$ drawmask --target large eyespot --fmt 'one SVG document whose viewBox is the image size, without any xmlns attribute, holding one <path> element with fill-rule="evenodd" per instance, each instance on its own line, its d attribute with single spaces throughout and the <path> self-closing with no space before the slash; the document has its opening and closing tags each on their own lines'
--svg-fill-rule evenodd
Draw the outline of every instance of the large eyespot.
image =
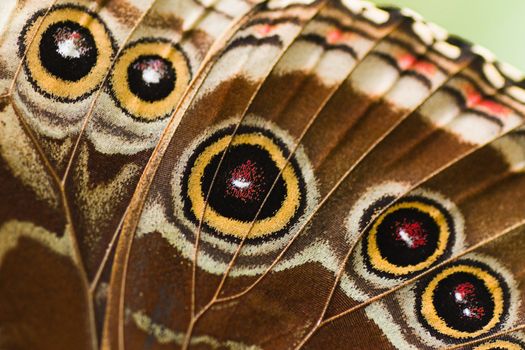
<svg viewBox="0 0 525 350">
<path fill-rule="evenodd" d="M 49 98 L 64 102 L 73 102 L 87 97 L 99 86 L 110 68 L 115 49 L 113 40 L 106 26 L 96 14 L 80 6 L 68 5 L 54 6 L 43 19 L 41 26 L 38 26 L 39 20 L 46 13 L 42 11 L 38 12 L 28 21 L 19 38 L 19 52 L 23 54 L 28 46 L 27 54 L 24 64 L 24 69 L 33 87 L 40 93 Z M 34 41 L 30 43 L 33 37 Z"/>
<path fill-rule="evenodd" d="M 253 116 L 248 116 L 232 138 L 232 134 L 235 129 L 235 124 L 229 123 L 203 135 L 190 151 L 181 168 L 181 175 L 174 187 L 181 202 L 184 218 L 196 228 L 203 212 L 207 195 L 211 187 L 203 223 L 207 233 L 217 239 L 232 243 L 236 243 L 250 232 L 247 243 L 260 243 L 280 237 L 304 219 L 305 210 L 311 207 L 317 198 L 317 192 L 311 180 L 307 186 L 305 177 L 312 178 L 311 168 L 302 151 L 297 152 L 288 160 L 290 152 L 290 142 L 285 133 Z M 257 220 L 252 224 L 257 215 Z"/>
<path fill-rule="evenodd" d="M 402 199 L 382 213 L 372 224 L 371 228 L 366 236 L 365 263 L 372 269 L 385 274 L 398 276 L 409 275 L 428 268 L 449 251 L 454 242 L 454 222 L 452 217 L 446 209 L 437 201 L 421 196 L 411 196 Z"/>
<path fill-rule="evenodd" d="M 222 154 L 230 144 L 215 179 L 209 199 L 205 222 L 212 231 L 227 237 L 240 239 L 250 230 L 251 222 L 255 217 L 265 197 L 281 169 L 285 167 L 288 151 L 269 131 L 252 128 L 246 128 L 232 139 L 230 135 L 232 130 L 222 130 L 214 135 L 201 145 L 191 160 L 186 180 L 188 199 L 188 212 L 195 219 L 200 218 L 204 209 L 205 197 L 209 190 Z M 287 166 L 279 177 L 251 232 L 250 238 L 264 237 L 283 230 L 304 206 L 304 183 L 299 176 L 300 172 L 295 163 L 291 166 Z"/>
<path fill-rule="evenodd" d="M 419 285 L 417 293 L 416 309 L 418 313 L 418 317 L 436 337 L 458 339 L 466 339 L 478 337 L 500 327 L 501 323 L 505 320 L 509 305 L 509 288 L 502 277 L 488 266 L 479 262 L 466 260 L 451 265 L 439 270 Z"/>
<path fill-rule="evenodd" d="M 141 121 L 151 122 L 169 116 L 177 104 L 191 79 L 189 62 L 185 54 L 179 46 L 163 39 L 142 39 L 125 48 L 116 63 L 110 79 L 110 93 L 118 106 L 129 115 Z"/>
</svg>

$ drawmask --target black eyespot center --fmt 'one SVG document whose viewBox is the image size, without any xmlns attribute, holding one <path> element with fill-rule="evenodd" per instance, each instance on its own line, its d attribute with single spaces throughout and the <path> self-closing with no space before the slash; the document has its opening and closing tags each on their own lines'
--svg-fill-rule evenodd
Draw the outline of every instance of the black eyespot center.
<svg viewBox="0 0 525 350">
<path fill-rule="evenodd" d="M 377 228 L 377 242 L 381 255 L 391 263 L 400 266 L 405 266 L 414 265 L 425 260 L 433 254 L 437 248 L 439 237 L 439 227 L 432 216 L 420 210 L 413 208 L 401 208 L 392 213 L 388 214 Z"/>
<path fill-rule="evenodd" d="M 223 216 L 243 221 L 252 221 L 279 172 L 279 168 L 272 159 L 268 151 L 259 146 L 246 144 L 232 147 L 227 152 L 221 165 L 209 199 L 209 204 Z M 286 195 L 286 184 L 280 175 L 278 180 L 264 206 L 258 216 L 259 221 L 272 216 L 280 207 Z M 218 153 L 205 169 L 202 186 L 203 193 L 207 193 L 210 187 L 214 173 L 218 166 L 221 157 Z"/>
<path fill-rule="evenodd" d="M 131 92 L 142 100 L 149 102 L 153 102 L 161 100 L 169 96 L 175 87 L 176 81 L 176 72 L 171 62 L 158 55 L 143 55 L 136 58 L 129 66 L 127 72 L 127 80 Z"/>
<path fill-rule="evenodd" d="M 50 73 L 56 77 L 66 81 L 77 81 L 88 75 L 97 62 L 98 50 L 93 36 L 90 30 L 73 21 L 68 20 L 55 23 L 49 26 L 42 36 L 39 46 L 40 59 L 44 68 Z"/>
</svg>

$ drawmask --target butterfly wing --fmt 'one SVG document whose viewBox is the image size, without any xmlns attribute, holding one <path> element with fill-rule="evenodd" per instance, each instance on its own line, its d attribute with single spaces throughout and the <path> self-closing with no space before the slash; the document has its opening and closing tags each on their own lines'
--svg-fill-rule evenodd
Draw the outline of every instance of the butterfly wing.
<svg viewBox="0 0 525 350">
<path fill-rule="evenodd" d="M 200 85 L 188 105 L 183 105 L 180 111 L 186 111 L 173 133 L 164 146 L 162 140 L 160 153 L 169 154 L 170 161 L 154 164 L 160 168 L 155 174 L 172 174 L 173 160 L 188 157 L 188 151 L 200 146 L 194 142 L 202 138 L 204 125 L 216 126 L 216 135 L 211 142 L 211 155 L 215 156 L 224 150 L 236 129 L 241 130 L 246 115 L 250 108 L 251 102 L 258 91 L 265 91 L 264 80 L 275 64 L 279 60 L 294 38 L 299 35 L 303 26 L 319 9 L 320 4 L 287 6 L 283 10 L 279 10 L 280 2 L 273 2 L 263 7 L 251 17 L 244 19 L 245 22 L 226 44 Z M 149 285 L 145 289 L 152 291 L 166 283 L 158 292 L 144 294 L 141 300 L 135 299 L 139 303 L 152 303 L 165 301 L 169 303 L 159 307 L 165 310 L 172 310 L 176 307 L 180 312 L 164 312 L 171 324 L 183 331 L 190 315 L 185 310 L 192 312 L 182 304 L 170 306 L 170 300 L 165 300 L 164 293 L 179 295 L 171 301 L 185 303 L 190 299 L 192 280 L 197 284 L 198 276 L 192 277 L 193 273 L 191 266 L 179 272 L 181 279 L 162 282 L 152 275 L 146 278 L 138 276 L 134 277 L 135 281 L 141 280 Z M 180 186 L 173 185 L 172 180 L 158 178 L 158 183 L 166 186 L 166 190 L 156 191 L 153 197 L 146 199 L 142 194 L 136 197 L 139 202 L 144 200 L 145 210 L 160 210 L 161 215 L 169 215 L 169 220 L 185 219 L 174 217 L 162 207 L 166 205 L 173 207 L 169 202 L 173 188 L 178 190 Z M 250 152 L 259 149 L 255 142 L 262 141 L 269 149 L 259 154 L 261 158 L 270 151 L 280 152 L 270 137 L 258 132 L 257 121 L 251 120 L 248 126 L 249 133 L 247 145 L 252 144 Z M 121 239 L 119 247 L 125 255 L 122 267 L 128 275 L 137 273 L 139 265 L 153 263 L 146 255 L 128 258 Z M 154 234 L 147 235 L 141 246 L 165 244 L 165 239 Z M 120 319 L 114 321 L 120 324 L 124 312 L 135 312 L 134 308 L 123 310 L 118 310 L 119 301 L 112 300 L 111 306 L 116 306 L 115 313 L 120 313 Z M 158 267 L 150 266 L 150 270 L 161 279 L 169 276 Z M 256 164 L 242 164 L 238 171 L 249 171 Z M 169 263 L 165 267 L 178 269 L 179 263 Z M 120 298 L 120 289 L 110 296 Z M 119 333 L 114 330 L 107 333 L 109 337 Z M 130 237 L 130 246 L 138 246 L 133 241 L 134 237 Z M 134 327 L 133 322 L 120 327 Z M 131 219 L 129 225 L 133 226 L 138 224 Z M 191 248 L 185 250 L 191 255 Z M 159 170 L 166 166 L 167 170 Z"/>
<path fill-rule="evenodd" d="M 4 196 L 1 221 L 2 315 L 2 341 L 8 347 L 37 348 L 93 348 L 103 321 L 105 297 L 111 264 L 110 256 L 122 218 L 143 169 L 172 113 L 216 38 L 238 17 L 254 5 L 244 1 L 217 1 L 207 4 L 191 1 L 138 1 L 84 1 L 29 1 L 16 4 L 15 15 L 9 17 L 0 45 L 2 144 L 2 192 Z"/>
<path fill-rule="evenodd" d="M 407 303 L 413 302 L 412 312 L 431 307 L 433 301 L 425 298 L 426 307 L 415 303 L 424 299 L 418 291 L 437 276 L 455 287 L 470 307 L 458 322 L 464 324 L 473 319 L 481 325 L 481 304 L 486 301 L 484 317 L 504 308 L 483 287 L 489 285 L 505 299 L 505 312 L 517 312 L 520 294 L 517 286 L 520 274 L 512 257 L 468 250 L 481 242 L 494 243 L 521 223 L 520 209 L 510 203 L 500 209 L 506 223 L 495 221 L 481 237 L 475 225 L 487 203 L 501 197 L 514 178 L 511 164 L 491 149 L 524 121 L 519 77 L 478 48 L 448 36 L 443 30 L 413 14 L 379 10 L 359 2 L 326 2 L 298 29 L 293 42 L 282 48 L 278 61 L 268 54 L 267 65 L 226 71 L 227 51 L 217 58 L 195 93 L 178 112 L 181 122 L 166 134 L 150 164 L 152 173 L 141 183 L 143 192 L 135 198 L 118 252 L 111 306 L 114 316 L 108 336 L 118 334 L 114 344 L 139 347 L 145 344 L 205 347 L 302 348 L 346 348 L 350 340 L 353 348 L 418 348 L 452 346 L 517 326 L 519 317 L 500 313 L 501 318 L 474 335 L 444 338 L 420 327 L 418 318 L 409 314 Z M 393 241 L 371 244 L 369 238 L 381 224 L 389 229 L 379 238 Z M 262 46 L 249 53 L 252 61 L 267 55 Z M 223 97 L 235 85 L 245 84 L 235 96 Z M 396 244 L 401 245 L 395 250 L 379 251 Z M 401 259 L 401 268 L 387 259 Z M 379 268 L 387 269 L 386 273 L 374 275 Z M 376 252 L 372 261 L 366 248 Z M 438 314 L 442 324 L 449 315 Z M 266 26 L 258 35 L 273 31 Z"/>
<path fill-rule="evenodd" d="M 102 3 L 53 1 L 16 4 L 17 16 L 9 16 L 0 43 L 0 114 L 1 192 L 5 198 L 0 229 L 0 346 L 10 348 L 94 348 L 104 322 L 103 349 L 184 347 L 209 348 L 347 348 L 407 348 L 516 348 L 523 346 L 522 271 L 519 254 L 523 247 L 522 183 L 524 90 L 521 75 L 482 49 L 448 36 L 442 29 L 405 10 L 382 10 L 362 1 L 270 1 L 258 6 L 216 41 L 232 21 L 255 5 L 244 1 L 109 1 Z M 114 265 L 111 248 L 118 242 Z M 20 61 L 10 59 L 17 50 Z"/>
</svg>

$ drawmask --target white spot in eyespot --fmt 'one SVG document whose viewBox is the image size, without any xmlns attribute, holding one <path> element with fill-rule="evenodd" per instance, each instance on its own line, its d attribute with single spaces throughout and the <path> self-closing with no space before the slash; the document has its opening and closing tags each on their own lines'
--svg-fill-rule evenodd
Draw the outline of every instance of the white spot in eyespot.
<svg viewBox="0 0 525 350">
<path fill-rule="evenodd" d="M 458 302 L 462 302 L 464 301 L 463 296 L 461 293 L 457 292 L 455 292 L 454 295 L 456 301 Z"/>
<path fill-rule="evenodd" d="M 471 317 L 472 315 L 472 313 L 470 309 L 466 308 L 463 311 L 463 315 L 467 317 Z"/>
<path fill-rule="evenodd" d="M 247 181 L 243 179 L 235 179 L 232 181 L 232 185 L 238 188 L 239 188 L 243 189 L 248 187 L 251 185 L 251 181 Z"/>
<path fill-rule="evenodd" d="M 408 233 L 405 230 L 401 229 L 400 228 L 399 234 L 402 240 L 406 243 L 408 247 L 412 248 L 414 244 L 413 240 L 412 239 Z"/>
<path fill-rule="evenodd" d="M 146 84 L 157 84 L 160 82 L 161 76 L 160 72 L 151 67 L 148 67 L 142 71 L 142 78 Z"/>
<path fill-rule="evenodd" d="M 81 52 L 78 47 L 74 39 L 67 39 L 59 42 L 58 41 L 58 46 L 57 51 L 62 57 L 67 58 L 78 58 L 81 56 Z"/>
</svg>

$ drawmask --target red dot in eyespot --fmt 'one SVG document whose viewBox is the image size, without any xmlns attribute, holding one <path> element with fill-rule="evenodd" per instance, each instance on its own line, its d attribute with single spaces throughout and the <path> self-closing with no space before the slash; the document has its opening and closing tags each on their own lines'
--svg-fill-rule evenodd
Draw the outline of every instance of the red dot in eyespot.
<svg viewBox="0 0 525 350">
<path fill-rule="evenodd" d="M 454 290 L 454 297 L 457 303 L 466 303 L 468 299 L 471 299 L 474 295 L 475 297 L 475 288 L 473 284 L 469 282 L 465 282 L 458 285 Z"/>
<path fill-rule="evenodd" d="M 467 307 L 462 310 L 463 317 L 468 318 L 473 318 L 480 319 L 484 316 L 485 312 L 483 307 L 479 306 L 473 306 L 471 307 Z"/>
<path fill-rule="evenodd" d="M 254 162 L 250 160 L 248 160 L 233 169 L 230 173 L 227 179 L 226 194 L 236 198 L 244 202 L 259 200 L 264 187 L 264 173 L 260 167 Z"/>
<path fill-rule="evenodd" d="M 396 222 L 394 226 L 394 236 L 397 241 L 402 241 L 408 248 L 413 249 L 423 246 L 427 244 L 427 237 L 428 235 L 422 226 L 420 222 L 412 220 L 405 219 Z"/>
<path fill-rule="evenodd" d="M 485 310 L 483 306 L 478 305 L 476 292 L 476 288 L 472 283 L 468 282 L 464 282 L 457 285 L 454 289 L 452 294 L 455 302 L 459 306 L 462 318 L 473 318 L 480 319 L 485 315 Z"/>
<path fill-rule="evenodd" d="M 144 82 L 148 85 L 153 84 L 157 84 L 164 78 L 167 73 L 167 67 L 165 63 L 159 59 L 149 59 L 139 62 L 135 63 L 134 68 L 142 72 L 142 78 Z"/>
</svg>

